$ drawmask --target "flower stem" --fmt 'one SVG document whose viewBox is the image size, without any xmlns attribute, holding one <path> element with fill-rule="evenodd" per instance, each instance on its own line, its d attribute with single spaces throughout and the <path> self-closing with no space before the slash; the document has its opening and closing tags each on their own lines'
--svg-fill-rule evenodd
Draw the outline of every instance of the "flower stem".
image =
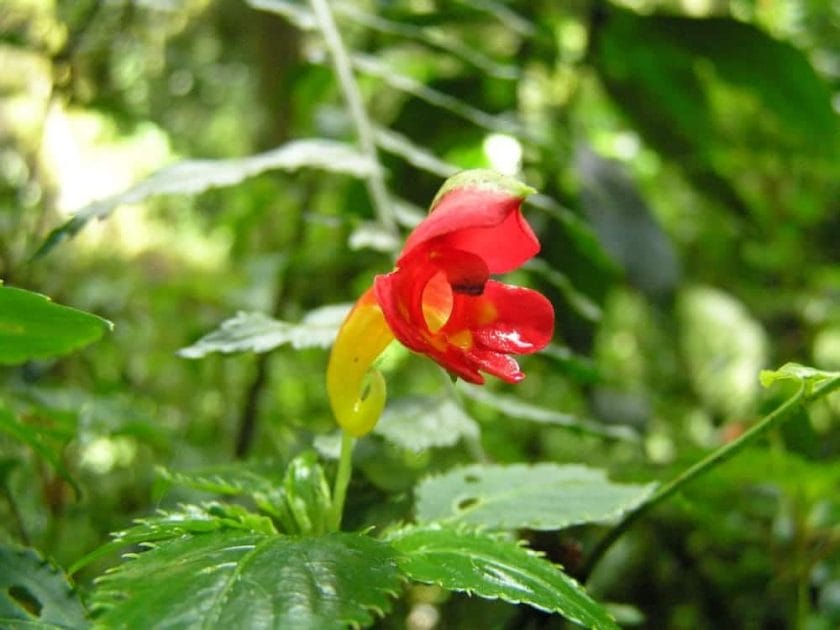
<svg viewBox="0 0 840 630">
<path fill-rule="evenodd" d="M 397 235 L 397 228 L 378 157 L 374 131 L 368 115 L 352 69 L 352 63 L 337 27 L 328 0 L 309 0 L 319 27 L 331 56 L 337 79 L 356 131 L 361 150 L 375 166 L 375 172 L 367 178 L 366 183 L 369 194 L 380 224 L 393 235 Z"/>
<path fill-rule="evenodd" d="M 714 451 L 706 457 L 693 465 L 669 482 L 661 486 L 649 498 L 627 514 L 594 548 L 580 574 L 581 581 L 586 582 L 594 568 L 609 548 L 638 520 L 656 506 L 683 488 L 687 484 L 726 461 L 750 443 L 786 418 L 806 400 L 804 383 L 802 383 L 796 393 L 752 427 L 737 438 Z M 823 391 L 831 391 L 827 386 Z M 813 393 L 810 399 L 814 399 Z"/>
<path fill-rule="evenodd" d="M 345 501 L 352 470 L 352 454 L 355 443 L 355 439 L 346 432 L 342 432 L 342 439 L 337 473 L 335 479 L 333 491 L 333 499 L 331 525 L 331 531 L 337 531 L 340 529 Z"/>
</svg>

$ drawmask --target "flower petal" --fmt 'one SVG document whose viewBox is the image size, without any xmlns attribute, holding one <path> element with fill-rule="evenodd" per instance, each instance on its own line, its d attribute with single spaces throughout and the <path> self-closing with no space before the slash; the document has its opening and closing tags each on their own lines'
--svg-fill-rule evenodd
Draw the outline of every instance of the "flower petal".
<svg viewBox="0 0 840 630">
<path fill-rule="evenodd" d="M 529 354 L 544 348 L 552 340 L 554 327 L 554 311 L 550 301 L 541 294 L 533 290 L 491 280 L 486 283 L 483 295 L 472 300 L 455 299 L 451 316 L 443 330 L 444 333 L 470 325 L 476 343 L 496 352 L 522 354 Z"/>
<path fill-rule="evenodd" d="M 452 190 L 442 197 L 430 214 L 408 237 L 403 253 L 397 262 L 398 266 L 417 249 L 425 244 L 430 244 L 432 248 L 447 247 L 472 253 L 483 259 L 490 273 L 503 273 L 517 267 L 538 253 L 540 246 L 536 237 L 520 211 L 522 198 L 503 191 L 478 187 L 469 187 Z"/>
</svg>

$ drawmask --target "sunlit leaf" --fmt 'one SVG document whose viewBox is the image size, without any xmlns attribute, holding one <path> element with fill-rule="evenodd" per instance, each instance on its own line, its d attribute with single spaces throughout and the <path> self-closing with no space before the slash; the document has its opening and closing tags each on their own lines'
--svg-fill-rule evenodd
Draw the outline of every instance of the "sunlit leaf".
<svg viewBox="0 0 840 630">
<path fill-rule="evenodd" d="M 399 399 L 389 403 L 374 431 L 399 447 L 419 452 L 429 448 L 453 446 L 463 438 L 474 439 L 479 436 L 479 428 L 476 422 L 459 406 L 449 398 L 417 397 Z"/>
<path fill-rule="evenodd" d="M 200 535 L 188 535 L 157 545 L 125 562 L 98 581 L 93 600 L 94 608 L 102 614 L 96 620 L 105 627 L 145 628 L 150 627 L 177 627 L 327 629 L 367 625 L 389 608 L 401 582 L 391 546 L 363 535 L 340 533 L 317 537 L 272 536 L 232 530 L 223 530 Z"/>
<path fill-rule="evenodd" d="M 416 516 L 420 522 L 442 521 L 498 529 L 519 529 L 554 530 L 580 524 L 615 520 L 645 500 L 654 489 L 655 484 L 639 485 L 613 483 L 607 477 L 605 471 L 578 465 L 562 465 L 544 463 L 532 465 L 472 465 L 455 469 L 439 476 L 430 477 L 421 482 L 416 489 Z"/>
<path fill-rule="evenodd" d="M 51 629 L 66 628 L 81 629 L 89 627 L 84 608 L 77 593 L 73 589 L 62 571 L 50 562 L 43 559 L 36 550 L 31 549 L 0 545 L 0 625 L 4 628 L 30 628 Z"/>
<path fill-rule="evenodd" d="M 402 555 L 398 557 L 399 566 L 407 576 L 416 581 L 435 584 L 450 590 L 466 592 L 490 599 L 501 599 L 514 604 L 523 603 L 547 611 L 557 613 L 587 628 L 618 628 L 604 608 L 590 598 L 583 588 L 555 565 L 515 542 L 476 532 L 435 527 L 407 528 L 391 533 L 388 538 Z"/>
<path fill-rule="evenodd" d="M 352 305 L 342 305 L 325 306 L 312 311 L 306 315 L 300 323 L 296 324 L 276 320 L 264 314 L 255 312 L 240 312 L 234 317 L 222 323 L 219 328 L 203 337 L 193 344 L 178 351 L 179 356 L 191 359 L 198 359 L 215 352 L 226 353 L 249 352 L 263 353 L 287 344 L 297 349 L 311 347 L 327 347 L 331 345 L 343 320 Z"/>
<path fill-rule="evenodd" d="M 827 371 L 791 362 L 787 363 L 777 370 L 761 370 L 759 378 L 761 383 L 764 387 L 769 387 L 779 380 L 793 380 L 805 383 L 809 391 L 831 380 L 840 378 L 840 372 L 832 371 Z"/>
<path fill-rule="evenodd" d="M 0 286 L 0 364 L 13 365 L 36 359 L 43 359 L 60 356 L 99 340 L 105 332 L 112 329 L 111 323 L 94 315 L 72 308 L 54 303 L 46 296 L 12 287 Z"/>
<path fill-rule="evenodd" d="M 378 165 L 349 145 L 324 139 L 303 139 L 291 141 L 267 152 L 245 157 L 215 160 L 186 160 L 164 168 L 122 193 L 92 203 L 79 210 L 74 217 L 51 233 L 35 256 L 44 255 L 61 241 L 76 234 L 92 219 L 104 219 L 120 205 L 136 203 L 153 196 L 172 194 L 195 195 L 212 188 L 232 186 L 261 173 L 272 170 L 296 171 L 303 168 L 315 168 L 360 177 L 370 176 L 377 171 Z"/>
</svg>

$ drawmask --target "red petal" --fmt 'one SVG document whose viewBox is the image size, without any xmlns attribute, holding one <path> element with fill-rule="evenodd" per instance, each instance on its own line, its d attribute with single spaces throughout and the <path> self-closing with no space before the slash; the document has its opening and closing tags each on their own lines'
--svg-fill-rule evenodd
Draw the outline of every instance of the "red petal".
<svg viewBox="0 0 840 630">
<path fill-rule="evenodd" d="M 525 378 L 525 374 L 521 371 L 517 361 L 508 355 L 495 352 L 481 348 L 477 348 L 468 353 L 470 358 L 476 363 L 478 368 L 509 383 L 516 383 L 521 381 Z"/>
<path fill-rule="evenodd" d="M 549 300 L 536 291 L 490 280 L 486 283 L 484 293 L 479 297 L 455 296 L 451 317 L 441 332 L 452 333 L 466 329 L 470 330 L 476 343 L 492 351 L 504 353 L 529 354 L 544 348 L 552 340 L 554 325 L 554 310 Z"/>
<path fill-rule="evenodd" d="M 505 192 L 477 187 L 468 187 L 451 190 L 439 201 L 432 212 L 409 236 L 398 265 L 417 248 L 437 238 L 434 249 L 442 246 L 473 253 L 484 260 L 490 273 L 502 273 L 514 269 L 539 252 L 539 243 L 520 211 L 522 199 Z"/>
</svg>

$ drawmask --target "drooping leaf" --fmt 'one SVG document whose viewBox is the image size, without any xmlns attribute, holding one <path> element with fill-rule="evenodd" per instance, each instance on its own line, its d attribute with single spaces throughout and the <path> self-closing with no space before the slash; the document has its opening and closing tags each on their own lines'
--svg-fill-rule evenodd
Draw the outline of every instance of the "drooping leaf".
<svg viewBox="0 0 840 630">
<path fill-rule="evenodd" d="M 387 544 L 360 534 L 337 533 L 318 537 L 274 536 L 225 529 L 200 535 L 188 535 L 157 545 L 122 564 L 97 582 L 92 605 L 102 613 L 97 621 L 108 628 L 185 628 L 202 627 L 229 628 L 328 629 L 367 625 L 387 610 L 400 582 L 393 549 Z"/>
<path fill-rule="evenodd" d="M 451 522 L 496 529 L 517 529 L 554 530 L 581 524 L 614 520 L 646 499 L 654 489 L 655 484 L 639 485 L 613 483 L 607 477 L 605 471 L 578 465 L 563 465 L 542 463 L 533 465 L 472 465 L 455 469 L 441 475 L 427 478 L 418 485 L 416 491 L 416 515 L 419 522 Z"/>
<path fill-rule="evenodd" d="M 503 395 L 492 393 L 483 388 L 459 384 L 458 390 L 469 398 L 488 406 L 509 417 L 566 428 L 577 433 L 633 441 L 638 441 L 638 434 L 627 426 L 612 426 L 599 423 L 593 420 L 578 417 L 573 415 L 544 408 L 526 402 L 513 396 Z"/>
<path fill-rule="evenodd" d="M 112 323 L 97 316 L 73 308 L 53 303 L 47 296 L 12 287 L 0 286 L 0 364 L 13 365 L 36 359 L 44 359 L 63 355 L 99 340 L 105 332 L 112 329 Z"/>
<path fill-rule="evenodd" d="M 191 359 L 198 359 L 214 352 L 226 353 L 247 352 L 261 353 L 270 351 L 282 345 L 288 344 L 297 349 L 311 347 L 327 347 L 331 345 L 351 305 L 338 304 L 321 307 L 308 313 L 299 324 L 295 324 L 276 320 L 264 314 L 255 312 L 240 312 L 234 317 L 223 322 L 218 329 L 206 335 L 191 345 L 178 351 L 179 356 Z"/>
<path fill-rule="evenodd" d="M 439 108 L 449 112 L 487 130 L 510 135 L 534 141 L 540 141 L 533 132 L 524 127 L 519 121 L 506 116 L 490 114 L 458 98 L 430 87 L 408 75 L 400 73 L 379 59 L 372 56 L 357 53 L 352 56 L 353 66 L 360 72 L 379 79 L 391 88 L 411 95 Z"/>
<path fill-rule="evenodd" d="M 0 628 L 41 628 L 45 629 L 64 628 L 82 629 L 90 626 L 80 599 L 61 570 L 32 549 L 0 545 Z"/>
<path fill-rule="evenodd" d="M 390 20 L 379 15 L 367 12 L 354 3 L 346 2 L 335 2 L 335 10 L 337 15 L 348 21 L 369 28 L 370 30 L 424 43 L 433 48 L 438 49 L 466 62 L 490 76 L 506 80 L 516 80 L 520 75 L 518 67 L 497 62 L 474 48 L 464 44 L 460 39 L 440 29 L 420 27 L 406 23 Z"/>
<path fill-rule="evenodd" d="M 24 422 L 14 413 L 0 402 L 0 432 L 9 435 L 16 440 L 28 446 L 34 451 L 65 481 L 73 488 L 78 497 L 81 493 L 80 487 L 63 463 L 61 451 L 63 444 L 53 444 L 43 430 L 36 425 Z"/>
<path fill-rule="evenodd" d="M 594 601 L 579 584 L 565 574 L 561 568 L 515 542 L 483 533 L 436 527 L 410 527 L 390 533 L 388 538 L 402 555 L 398 557 L 399 566 L 408 577 L 416 581 L 438 585 L 449 590 L 466 592 L 490 599 L 500 599 L 514 604 L 523 603 L 550 612 L 557 613 L 587 628 L 605 629 L 617 627 L 604 608 Z"/>
<path fill-rule="evenodd" d="M 418 452 L 434 447 L 451 447 L 463 438 L 474 439 L 479 436 L 479 428 L 476 422 L 457 404 L 449 398 L 418 397 L 401 398 L 389 404 L 375 428 L 375 432 L 399 447 Z"/>
<path fill-rule="evenodd" d="M 92 203 L 79 210 L 74 217 L 52 232 L 35 255 L 41 256 L 47 253 L 61 241 L 76 234 L 92 219 L 103 219 L 119 206 L 139 202 L 150 197 L 169 194 L 183 194 L 194 195 L 212 188 L 232 186 L 246 179 L 270 170 L 296 171 L 302 168 L 316 168 L 357 177 L 366 177 L 376 172 L 378 166 L 351 146 L 343 143 L 321 139 L 303 139 L 292 141 L 266 152 L 245 157 L 214 160 L 186 160 L 161 169 L 124 192 Z"/>
</svg>

